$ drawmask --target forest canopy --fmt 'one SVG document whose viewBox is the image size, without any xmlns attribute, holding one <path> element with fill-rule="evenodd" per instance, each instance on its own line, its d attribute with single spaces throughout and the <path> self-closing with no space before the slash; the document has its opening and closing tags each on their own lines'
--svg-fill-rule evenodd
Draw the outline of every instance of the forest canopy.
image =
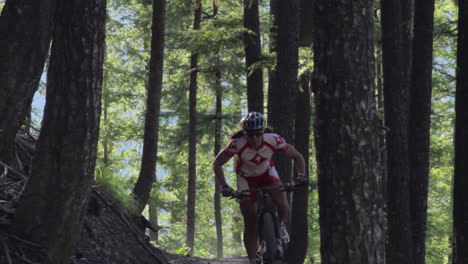
<svg viewBox="0 0 468 264">
<path fill-rule="evenodd" d="M 281 40 L 277 39 L 279 24 L 282 20 L 276 17 L 270 4 L 277 1 L 191 1 L 165 0 L 163 58 L 161 68 L 156 150 L 154 154 L 154 179 L 151 183 L 148 200 L 142 204 L 135 196 L 135 186 L 141 174 L 145 140 L 148 105 L 157 100 L 150 101 L 147 96 L 151 85 L 154 51 L 154 0 L 107 0 L 105 20 L 105 42 L 102 38 L 102 64 L 102 73 L 99 124 L 88 130 L 99 129 L 95 147 L 95 166 L 92 184 L 108 193 L 131 215 L 143 214 L 158 231 L 147 231 L 153 245 L 171 253 L 186 254 L 212 259 L 220 257 L 215 202 L 219 197 L 219 189 L 212 170 L 214 156 L 229 142 L 231 135 L 241 129 L 240 119 L 256 106 L 282 134 L 292 132 L 290 143 L 295 144 L 298 123 L 304 123 L 308 132 L 306 145 L 310 191 L 306 199 L 306 242 L 305 263 L 328 263 L 321 256 L 323 224 L 320 220 L 319 194 L 325 162 L 322 140 L 327 137 L 320 128 L 325 129 L 322 122 L 335 108 L 327 108 L 329 112 L 319 112 L 327 107 L 328 96 L 316 88 L 333 88 L 317 74 L 317 69 L 333 68 L 332 73 L 349 70 L 344 66 L 330 64 L 324 52 L 334 43 L 318 42 L 323 33 L 310 27 L 310 38 L 300 37 L 297 26 L 295 71 L 286 72 L 297 80 L 294 92 L 294 109 L 271 109 L 272 102 L 290 102 L 287 97 L 271 96 L 272 86 L 285 82 L 282 73 L 286 71 L 282 59 Z M 425 262 L 429 264 L 452 263 L 454 160 L 455 103 L 457 79 L 457 28 L 459 8 L 455 0 L 435 0 L 431 76 L 429 151 L 426 236 L 425 241 Z M 379 128 L 374 127 L 376 160 L 380 163 L 374 167 L 382 181 L 392 163 L 385 163 L 385 146 L 380 136 L 388 136 L 385 142 L 390 142 L 392 132 L 389 114 L 385 112 L 382 96 L 387 96 L 385 108 L 390 108 L 390 96 L 381 91 L 391 82 L 385 65 L 391 56 L 384 54 L 389 41 L 384 6 L 378 1 L 358 1 L 372 9 L 370 36 L 372 41 L 370 64 L 373 79 L 369 81 L 373 89 L 368 107 L 379 123 Z M 45 53 L 37 82 L 29 102 L 32 106 L 22 127 L 37 139 L 45 116 L 44 107 L 52 82 L 55 75 L 47 74 L 60 58 L 52 56 L 52 49 L 43 48 Z M 242 240 L 243 224 L 237 201 L 230 199 L 221 199 L 220 219 L 222 223 L 224 257 L 246 255 Z M 195 189 L 195 228 L 193 248 L 187 246 L 187 204 L 190 200 L 189 174 L 191 165 L 196 176 Z M 243 9 L 248 2 L 258 3 L 258 32 L 245 26 Z M 278 126 L 282 121 L 277 113 L 286 112 L 297 119 L 307 110 L 296 110 L 302 103 L 310 107 L 305 123 L 300 120 L 285 126 Z M 249 35 L 258 37 L 259 51 L 250 65 L 246 65 L 246 41 Z M 225 174 L 230 186 L 236 186 L 235 164 L 231 161 L 225 167 Z M 298 24 L 316 27 L 327 24 L 327 18 L 320 17 L 313 23 L 296 14 L 303 19 Z M 195 2 L 202 6 L 198 28 L 194 24 Z M 249 95 L 254 84 L 254 75 L 263 97 Z M 353 56 L 362 51 L 347 49 L 342 54 Z M 9 0 L 0 2 L 3 18 Z M 392 206 L 381 203 L 378 207 L 388 213 Z M 383 187 L 376 200 L 388 198 Z M 50 32 L 53 46 L 56 37 L 55 32 Z M 191 150 L 191 143 L 196 145 L 196 156 Z M 196 81 L 196 91 L 192 89 L 194 77 Z M 331 172 L 339 173 L 328 163 Z M 411 35 L 402 33 L 402 40 Z M 403 105 L 405 98 L 395 103 Z M 305 97 L 305 103 L 300 101 L 300 96 Z M 353 119 L 355 125 L 362 121 Z"/>
</svg>

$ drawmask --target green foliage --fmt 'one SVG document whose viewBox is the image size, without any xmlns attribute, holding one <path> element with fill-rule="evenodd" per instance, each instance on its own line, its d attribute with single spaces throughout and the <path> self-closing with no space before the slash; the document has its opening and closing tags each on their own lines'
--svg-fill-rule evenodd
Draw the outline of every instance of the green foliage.
<svg viewBox="0 0 468 264">
<path fill-rule="evenodd" d="M 186 218 L 185 220 L 187 183 L 188 105 L 189 59 L 191 51 L 199 52 L 198 97 L 198 111 L 197 182 L 197 201 L 196 242 L 195 251 L 198 256 L 211 257 L 216 252 L 213 202 L 214 184 L 214 177 L 211 170 L 211 163 L 214 156 L 213 150 L 214 112 L 214 69 L 218 69 L 222 72 L 223 106 L 224 115 L 223 130 L 228 135 L 240 118 L 238 106 L 245 99 L 242 91 L 245 87 L 243 56 L 241 9 L 233 9 L 228 6 L 239 8 L 239 3 L 226 3 L 227 6 L 221 9 L 216 19 L 209 18 L 204 14 L 201 30 L 194 32 L 191 28 L 193 13 L 193 4 L 188 1 L 167 1 L 166 40 L 163 94 L 161 105 L 160 136 L 158 156 L 158 171 L 163 173 L 159 174 L 153 195 L 159 211 L 160 240 L 156 242 L 159 247 L 175 253 L 184 248 Z M 104 178 L 123 188 L 116 195 L 129 194 L 139 170 L 141 151 L 147 68 L 151 15 L 149 11 L 151 6 L 141 1 L 110 1 L 107 43 L 108 48 L 105 65 L 105 82 L 103 94 L 103 107 L 107 114 L 102 116 L 99 150 L 99 164 L 111 172 L 100 174 L 99 180 L 102 185 L 109 183 Z M 238 207 L 234 202 L 223 200 L 223 211 L 225 236 L 240 229 L 241 223 L 232 223 L 231 214 L 239 214 Z M 226 239 L 226 254 L 242 254 L 244 250 L 242 245 L 233 243 Z M 104 162 L 105 148 L 109 161 Z M 227 143 L 229 137 L 225 136 L 223 144 Z M 209 1 L 203 1 L 204 6 L 208 6 Z M 211 12 L 205 9 L 205 13 Z"/>
<path fill-rule="evenodd" d="M 218 15 L 212 18 L 211 1 L 203 0 L 203 14 L 201 30 L 192 31 L 194 2 L 168 0 L 166 10 L 166 40 L 159 140 L 157 181 L 151 195 L 159 211 L 160 240 L 156 242 L 157 246 L 174 253 L 185 253 L 187 181 L 188 167 L 188 89 L 190 68 L 189 59 L 192 52 L 199 53 L 198 81 L 197 182 L 195 255 L 202 257 L 214 257 L 216 250 L 216 237 L 213 206 L 214 176 L 211 170 L 211 163 L 214 157 L 215 70 L 221 71 L 221 84 L 223 96 L 222 145 L 227 144 L 230 134 L 239 128 L 238 123 L 242 114 L 246 112 L 246 74 L 253 69 L 260 68 L 265 70 L 274 68 L 276 55 L 270 52 L 270 33 L 271 19 L 269 15 L 268 1 L 260 1 L 260 16 L 263 60 L 246 69 L 244 59 L 242 15 L 242 1 L 222 1 Z M 114 196 L 131 211 L 135 201 L 129 196 L 135 180 L 139 173 L 143 134 L 151 27 L 151 0 L 110 0 L 108 4 L 107 45 L 104 86 L 96 183 Z M 447 263 L 450 253 L 449 242 L 451 226 L 451 186 L 453 154 L 453 116 L 454 89 L 456 9 L 453 0 L 437 0 L 436 5 L 433 85 L 434 83 L 431 148 L 431 175 L 430 182 L 427 243 L 427 264 Z M 232 237 L 243 229 L 237 202 L 223 198 L 222 208 L 225 256 L 245 255 L 244 246 Z M 307 258 L 320 263 L 320 237 L 318 219 L 318 198 L 315 190 L 310 196 L 309 227 L 309 249 Z M 313 54 L 309 48 L 300 48 L 299 74 L 313 68 Z M 316 181 L 314 148 L 311 138 L 310 176 Z M 235 185 L 233 164 L 229 163 L 225 171 L 230 184 Z M 381 27 L 376 23 L 376 41 Z"/>
<path fill-rule="evenodd" d="M 112 197 L 120 206 L 126 210 L 125 212 L 130 215 L 134 215 L 138 214 L 137 204 L 135 200 L 129 195 L 128 189 L 131 188 L 130 184 L 123 178 L 119 175 L 114 174 L 111 170 L 104 168 L 96 167 L 95 176 L 95 180 L 97 188 L 98 187 Z"/>
<path fill-rule="evenodd" d="M 455 42 L 456 10 L 452 0 L 438 0 L 436 4 L 435 12 L 434 55 L 432 116 L 431 121 L 431 166 L 429 188 L 428 213 L 426 248 L 426 262 L 430 264 L 449 263 L 451 251 L 450 243 L 452 230 L 452 187 L 454 151 L 453 146 L 454 104 L 455 88 L 455 61 L 456 47 Z"/>
</svg>

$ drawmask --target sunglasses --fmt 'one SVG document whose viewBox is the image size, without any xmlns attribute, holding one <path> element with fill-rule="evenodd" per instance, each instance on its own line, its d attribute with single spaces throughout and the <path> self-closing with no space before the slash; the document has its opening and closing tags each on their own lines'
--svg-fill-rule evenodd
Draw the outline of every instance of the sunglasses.
<svg viewBox="0 0 468 264">
<path fill-rule="evenodd" d="M 258 137 L 263 135 L 263 132 L 257 132 L 253 133 L 247 133 L 247 136 L 250 137 L 257 136 Z"/>
</svg>

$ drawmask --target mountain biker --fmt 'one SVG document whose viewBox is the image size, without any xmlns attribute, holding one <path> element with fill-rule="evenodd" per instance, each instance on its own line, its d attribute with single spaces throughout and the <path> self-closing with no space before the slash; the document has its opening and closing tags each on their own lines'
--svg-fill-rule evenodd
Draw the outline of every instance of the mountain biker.
<svg viewBox="0 0 468 264">
<path fill-rule="evenodd" d="M 305 170 L 305 162 L 303 156 L 291 145 L 286 142 L 280 135 L 273 133 L 266 126 L 266 121 L 263 115 L 257 112 L 249 112 L 241 121 L 244 128 L 233 135 L 228 145 L 218 154 L 213 162 L 213 168 L 216 178 L 222 187 L 221 192 L 223 196 L 230 196 L 235 192 L 227 183 L 223 171 L 222 166 L 236 154 L 236 159 L 237 190 L 244 190 L 264 186 L 281 186 L 282 183 L 273 164 L 272 157 L 275 152 L 282 152 L 288 157 L 294 160 L 299 175 L 296 181 L 304 183 L 307 181 Z M 244 243 L 249 259 L 250 263 L 255 263 L 256 259 L 257 246 L 256 233 L 256 206 L 257 194 L 253 191 L 248 198 L 241 200 L 240 207 L 244 221 Z M 269 194 L 277 208 L 280 219 L 282 223 L 281 228 L 282 237 L 288 242 L 289 238 L 282 220 L 287 218 L 289 214 L 289 207 L 285 193 L 278 190 L 271 190 Z"/>
</svg>

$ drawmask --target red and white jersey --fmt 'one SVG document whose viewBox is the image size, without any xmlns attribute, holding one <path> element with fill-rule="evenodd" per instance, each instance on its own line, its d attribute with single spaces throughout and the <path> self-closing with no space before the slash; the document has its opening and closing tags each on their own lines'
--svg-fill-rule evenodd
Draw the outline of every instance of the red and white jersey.
<svg viewBox="0 0 468 264">
<path fill-rule="evenodd" d="M 247 142 L 247 136 L 243 136 L 239 138 L 232 139 L 228 145 L 224 150 L 224 153 L 230 157 L 237 155 L 236 169 L 236 173 L 244 177 L 252 177 L 261 175 L 273 167 L 273 162 L 271 158 L 276 151 L 286 151 L 289 145 L 282 137 L 274 133 L 265 133 L 263 136 L 262 146 L 257 150 L 250 147 Z"/>
</svg>

